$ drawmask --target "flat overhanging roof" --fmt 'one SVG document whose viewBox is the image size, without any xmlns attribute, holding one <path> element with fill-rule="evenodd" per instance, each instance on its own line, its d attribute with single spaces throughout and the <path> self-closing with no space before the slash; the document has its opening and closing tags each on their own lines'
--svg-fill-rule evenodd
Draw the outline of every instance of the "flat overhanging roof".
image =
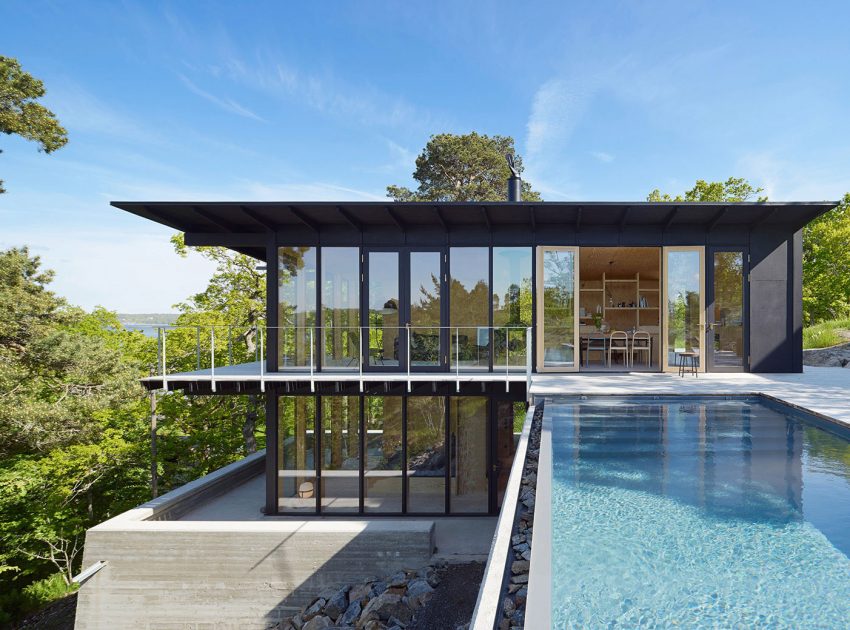
<svg viewBox="0 0 850 630">
<path fill-rule="evenodd" d="M 402 203 L 389 201 L 383 202 L 178 202 L 113 201 L 112 205 L 123 210 L 182 232 L 204 234 L 234 234 L 259 235 L 305 229 L 317 234 L 325 230 L 351 230 L 357 232 L 386 228 L 407 231 L 428 228 L 446 231 L 471 228 L 485 230 L 519 228 L 545 230 L 550 226 L 599 227 L 655 227 L 662 229 L 685 226 L 699 226 L 706 230 L 724 227 L 751 229 L 775 225 L 798 230 L 812 220 L 836 206 L 838 202 L 763 202 L 721 203 L 633 202 L 522 202 Z M 234 249 L 264 258 L 263 247 L 247 246 Z"/>
</svg>

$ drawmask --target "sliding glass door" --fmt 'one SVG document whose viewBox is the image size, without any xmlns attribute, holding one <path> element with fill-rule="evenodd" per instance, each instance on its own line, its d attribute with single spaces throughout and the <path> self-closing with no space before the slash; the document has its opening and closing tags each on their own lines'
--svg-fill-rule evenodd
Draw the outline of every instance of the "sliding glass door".
<svg viewBox="0 0 850 630">
<path fill-rule="evenodd" d="M 710 249 L 707 271 L 707 320 L 706 331 L 707 339 L 706 368 L 711 371 L 727 371 L 736 372 L 743 371 L 746 364 L 745 331 L 746 294 L 745 289 L 747 258 L 745 251 L 741 249 Z"/>
<path fill-rule="evenodd" d="M 705 329 L 704 312 L 704 247 L 664 247 L 663 264 L 663 331 L 662 350 L 663 366 L 665 370 L 674 371 L 683 361 L 689 367 L 694 360 L 700 373 L 705 371 L 704 334 Z"/>
<path fill-rule="evenodd" d="M 579 363 L 578 336 L 578 304 L 577 295 L 579 268 L 578 247 L 541 246 L 537 248 L 537 302 L 539 306 L 537 314 L 537 370 L 543 372 L 560 372 L 577 371 Z"/>
</svg>

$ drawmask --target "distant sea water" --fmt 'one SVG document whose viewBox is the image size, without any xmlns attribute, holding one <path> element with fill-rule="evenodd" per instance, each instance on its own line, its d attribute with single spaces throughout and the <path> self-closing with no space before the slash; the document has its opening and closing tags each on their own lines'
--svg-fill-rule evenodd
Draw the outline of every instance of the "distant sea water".
<svg viewBox="0 0 850 630">
<path fill-rule="evenodd" d="M 124 329 L 131 331 L 137 331 L 141 332 L 146 336 L 152 338 L 156 338 L 158 333 L 158 327 L 160 326 L 149 324 L 124 324 Z"/>
</svg>

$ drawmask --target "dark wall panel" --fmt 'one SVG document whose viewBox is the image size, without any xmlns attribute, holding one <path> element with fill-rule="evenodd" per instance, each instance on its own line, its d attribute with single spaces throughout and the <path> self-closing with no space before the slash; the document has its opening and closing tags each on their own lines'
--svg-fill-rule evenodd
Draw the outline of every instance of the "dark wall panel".
<svg viewBox="0 0 850 630">
<path fill-rule="evenodd" d="M 752 235 L 751 247 L 750 320 L 750 346 L 751 368 L 752 372 L 792 372 L 794 351 L 792 339 L 789 333 L 793 310 L 790 301 L 789 262 L 791 254 L 786 232 L 772 232 L 765 230 Z"/>
</svg>

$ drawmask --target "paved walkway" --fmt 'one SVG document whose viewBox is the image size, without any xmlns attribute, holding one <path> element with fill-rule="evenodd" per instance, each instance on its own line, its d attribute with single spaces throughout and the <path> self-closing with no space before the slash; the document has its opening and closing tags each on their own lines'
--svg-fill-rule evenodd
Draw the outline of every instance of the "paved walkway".
<svg viewBox="0 0 850 630">
<path fill-rule="evenodd" d="M 533 396 L 541 397 L 553 395 L 741 395 L 764 394 L 781 401 L 813 412 L 850 426 L 850 368 L 837 368 L 806 367 L 802 374 L 705 373 L 695 377 L 691 375 L 683 377 L 667 373 L 583 373 L 548 375 L 533 375 L 531 391 Z"/>
</svg>

